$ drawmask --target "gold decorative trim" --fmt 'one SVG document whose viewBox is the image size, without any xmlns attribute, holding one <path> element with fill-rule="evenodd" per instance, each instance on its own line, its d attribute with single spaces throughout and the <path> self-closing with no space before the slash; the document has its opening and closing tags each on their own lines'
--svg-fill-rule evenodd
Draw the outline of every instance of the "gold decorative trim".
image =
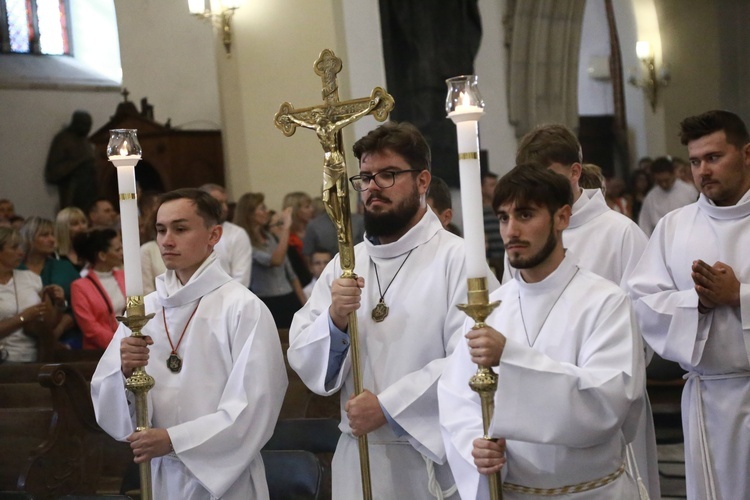
<svg viewBox="0 0 750 500">
<path fill-rule="evenodd" d="M 469 152 L 467 153 L 459 153 L 459 160 L 476 159 L 478 159 L 478 154 L 475 152 Z"/>
<path fill-rule="evenodd" d="M 511 483 L 505 483 L 502 489 L 511 492 L 539 496 L 559 496 L 566 495 L 588 491 L 602 487 L 614 481 L 624 473 L 625 469 L 624 462 L 616 471 L 604 477 L 595 480 L 557 488 L 537 488 Z"/>
<path fill-rule="evenodd" d="M 120 193 L 119 198 L 121 201 L 128 200 L 132 200 L 136 199 L 136 193 Z"/>
</svg>

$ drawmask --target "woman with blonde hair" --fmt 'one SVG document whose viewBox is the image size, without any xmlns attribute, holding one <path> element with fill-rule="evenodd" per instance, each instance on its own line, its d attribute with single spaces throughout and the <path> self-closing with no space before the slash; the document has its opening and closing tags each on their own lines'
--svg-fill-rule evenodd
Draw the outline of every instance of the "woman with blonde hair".
<svg viewBox="0 0 750 500">
<path fill-rule="evenodd" d="M 75 236 L 87 230 L 88 226 L 88 220 L 82 210 L 76 207 L 70 207 L 62 208 L 58 213 L 56 217 L 54 234 L 57 246 L 57 254 L 59 258 L 67 259 L 75 267 L 77 271 L 81 271 L 85 264 L 85 260 L 80 258 L 74 248 L 73 243 Z"/>
<path fill-rule="evenodd" d="M 303 240 L 308 223 L 313 218 L 314 210 L 311 197 L 307 194 L 303 192 L 292 192 L 285 196 L 282 203 L 282 209 L 292 208 L 292 224 L 290 229 L 289 244 L 287 255 L 293 268 L 299 279 L 302 287 L 307 286 L 313 278 L 303 252 Z"/>
<path fill-rule="evenodd" d="M 294 315 L 306 301 L 299 279 L 292 268 L 287 255 L 289 237 L 292 220 L 292 207 L 282 210 L 281 226 L 278 232 L 278 239 L 266 229 L 269 219 L 269 213 L 264 201 L 264 195 L 260 193 L 246 193 L 237 202 L 233 222 L 246 230 L 251 240 L 253 249 L 251 281 L 250 288 L 267 306 L 275 319 L 277 328 L 288 328 Z"/>
<path fill-rule="evenodd" d="M 70 287 L 72 282 L 80 277 L 79 273 L 68 260 L 57 259 L 55 254 L 56 246 L 53 222 L 49 219 L 33 216 L 26 220 L 20 231 L 21 246 L 23 250 L 23 261 L 19 267 L 19 269 L 32 271 L 40 277 L 44 286 L 51 285 L 58 285 L 64 290 L 64 298 L 67 303 L 67 307 L 60 320 L 53 331 L 53 335 L 65 344 L 74 349 L 80 349 L 82 345 L 82 338 L 81 333 L 76 327 L 70 304 Z"/>
</svg>

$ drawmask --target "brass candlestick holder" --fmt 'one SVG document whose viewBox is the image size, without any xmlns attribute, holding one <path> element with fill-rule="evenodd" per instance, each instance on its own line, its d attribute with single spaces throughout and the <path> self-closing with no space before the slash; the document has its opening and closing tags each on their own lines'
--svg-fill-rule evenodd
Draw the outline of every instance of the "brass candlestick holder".
<svg viewBox="0 0 750 500">
<path fill-rule="evenodd" d="M 490 366 L 478 365 L 478 369 L 475 375 L 470 378 L 469 385 L 479 396 L 481 401 L 483 428 L 483 439 L 492 440 L 489 434 L 489 428 L 494 411 L 494 397 L 498 384 L 498 376 Z M 480 278 L 468 278 L 468 304 L 458 304 L 458 308 L 472 318 L 476 322 L 472 329 L 478 329 L 487 326 L 484 322 L 494 309 L 500 305 L 499 301 L 490 303 L 486 276 Z M 490 496 L 491 500 L 503 500 L 501 474 L 498 472 L 488 476 Z"/>
<path fill-rule="evenodd" d="M 147 392 L 155 386 L 154 378 L 147 374 L 144 367 L 137 367 L 126 381 L 126 389 L 134 394 L 136 406 L 136 432 L 141 431 L 149 428 Z M 133 337 L 144 337 L 140 331 L 155 314 L 145 315 L 145 306 L 143 296 L 128 296 L 127 300 L 126 317 L 118 316 L 117 319 L 130 329 Z M 139 465 L 141 485 L 141 500 L 152 500 L 151 464 L 149 460 Z"/>
</svg>

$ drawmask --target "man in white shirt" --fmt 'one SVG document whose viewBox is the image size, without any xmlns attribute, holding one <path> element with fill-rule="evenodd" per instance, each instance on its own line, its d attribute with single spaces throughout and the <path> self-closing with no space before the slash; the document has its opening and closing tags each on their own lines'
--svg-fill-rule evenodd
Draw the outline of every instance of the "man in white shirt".
<svg viewBox="0 0 750 500">
<path fill-rule="evenodd" d="M 668 213 L 681 207 L 695 202 L 698 197 L 698 192 L 693 184 L 689 184 L 677 177 L 674 162 L 667 157 L 661 157 L 654 160 L 651 166 L 651 173 L 655 183 L 644 199 L 638 220 L 638 224 L 645 233 L 650 236 L 659 220 Z"/>
<path fill-rule="evenodd" d="M 625 444 L 633 437 L 643 401 L 645 373 L 641 339 L 628 296 L 617 285 L 579 266 L 573 252 L 562 247 L 562 235 L 570 220 L 572 193 L 567 179 L 540 166 L 522 164 L 500 179 L 493 199 L 508 260 L 513 267 L 513 279 L 491 294 L 489 300 L 501 302 L 485 321 L 486 326 L 474 330 L 474 320 L 466 320 L 462 332 L 467 332 L 451 355 L 438 388 L 441 425 L 443 429 L 447 455 L 463 499 L 489 499 L 487 483 L 480 475 L 503 471 L 505 499 L 558 496 L 573 499 L 638 499 L 638 484 L 626 469 L 627 453 Z M 488 435 L 495 440 L 482 439 L 482 411 L 478 395 L 467 385 L 478 364 L 495 368 L 499 380 Z"/>
<path fill-rule="evenodd" d="M 162 195 L 156 218 L 157 239 L 167 271 L 157 278 L 157 291 L 145 297 L 145 312 L 157 315 L 143 327 L 144 338 L 131 337 L 128 329 L 121 324 L 98 365 L 91 384 L 92 397 L 98 424 L 115 439 L 129 441 L 137 463 L 151 461 L 154 499 L 202 500 L 208 498 L 221 498 L 225 500 L 268 499 L 268 490 L 260 450 L 272 435 L 288 383 L 277 330 L 270 312 L 254 294 L 233 280 L 222 268 L 212 250 L 221 237 L 221 207 L 211 196 L 196 189 L 182 189 Z M 134 400 L 125 389 L 125 378 L 140 366 L 147 366 L 156 383 L 148 394 L 151 428 L 135 432 Z"/>
<path fill-rule="evenodd" d="M 209 194 L 220 203 L 222 210 L 221 226 L 223 230 L 221 239 L 214 249 L 225 271 L 243 286 L 249 287 L 251 281 L 252 259 L 252 245 L 248 234 L 244 229 L 227 220 L 228 213 L 227 196 L 224 188 L 216 184 L 204 184 L 199 189 Z"/>
<path fill-rule="evenodd" d="M 699 201 L 669 213 L 658 223 L 641 260 L 628 283 L 645 340 L 664 358 L 678 362 L 688 373 L 682 399 L 682 416 L 685 445 L 687 491 L 689 499 L 732 499 L 747 498 L 750 487 L 750 338 L 750 175 L 750 136 L 745 125 L 737 115 L 726 111 L 711 111 L 687 118 L 681 124 L 681 142 L 687 145 L 693 178 L 701 190 Z"/>
</svg>

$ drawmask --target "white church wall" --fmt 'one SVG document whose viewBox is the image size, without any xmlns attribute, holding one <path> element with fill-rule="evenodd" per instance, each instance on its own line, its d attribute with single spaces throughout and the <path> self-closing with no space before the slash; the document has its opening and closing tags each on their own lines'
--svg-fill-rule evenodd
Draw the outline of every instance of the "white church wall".
<svg viewBox="0 0 750 500">
<path fill-rule="evenodd" d="M 661 39 L 660 26 L 653 0 L 632 0 L 628 2 L 612 2 L 618 29 L 624 78 L 628 79 L 632 75 L 640 78 L 643 65 L 636 56 L 635 48 L 638 41 L 650 41 L 657 60 L 661 62 Z M 625 109 L 628 127 L 630 154 L 633 163 L 643 156 L 657 157 L 664 154 L 665 146 L 664 101 L 660 101 L 654 111 L 641 89 L 627 83 L 624 85 Z M 635 164 L 630 167 L 635 168 Z"/>
<path fill-rule="evenodd" d="M 499 175 L 506 173 L 514 166 L 517 143 L 514 129 L 508 120 L 507 83 L 505 71 L 507 64 L 507 51 L 504 46 L 504 33 L 502 18 L 505 11 L 505 1 L 489 0 L 479 0 L 479 5 L 483 28 L 482 43 L 475 64 L 475 71 L 479 78 L 479 85 L 485 104 L 485 114 L 479 122 L 480 136 L 480 148 L 487 150 L 489 170 Z"/>
<path fill-rule="evenodd" d="M 189 13 L 186 0 L 115 0 L 119 33 L 123 75 L 123 86 L 129 90 L 131 98 L 138 106 L 141 98 L 146 97 L 154 107 L 154 120 L 163 123 L 170 119 L 172 127 L 188 129 L 219 129 L 221 123 L 216 72 L 216 54 L 214 47 L 216 40 L 210 24 L 194 17 Z"/>
<path fill-rule="evenodd" d="M 716 13 L 725 7 L 726 2 L 691 2 L 688 9 L 684 2 L 676 0 L 653 0 L 660 25 L 663 61 L 669 65 L 671 80 L 669 87 L 661 90 L 660 100 L 663 113 L 664 147 L 659 154 L 667 154 L 687 158 L 687 148 L 678 142 L 679 124 L 685 117 L 698 114 L 708 110 L 726 107 L 733 108 L 732 103 L 721 102 L 721 80 L 723 75 L 733 74 L 732 64 L 746 64 L 746 61 L 736 60 L 722 66 L 723 49 L 718 40 L 735 30 L 743 30 L 747 20 L 739 18 L 733 26 L 720 23 Z M 740 35 L 730 35 L 723 42 L 730 44 L 741 44 Z"/>
<path fill-rule="evenodd" d="M 605 5 L 603 1 L 586 1 L 583 20 L 578 73 L 578 108 L 580 116 L 591 116 L 614 115 L 613 87 L 608 68 L 610 52 L 609 30 L 606 15 Z M 588 72 L 590 67 L 594 67 L 606 62 L 607 73 L 596 78 Z"/>
<path fill-rule="evenodd" d="M 313 131 L 298 129 L 293 137 L 286 137 L 274 126 L 273 119 L 282 102 L 288 101 L 298 108 L 321 103 L 321 79 L 313 72 L 313 64 L 322 49 L 329 48 L 339 55 L 345 49 L 336 36 L 336 21 L 331 2 L 252 0 L 237 11 L 234 20 L 234 40 L 231 59 L 219 61 L 220 82 L 225 138 L 226 168 L 230 198 L 235 199 L 249 191 L 265 193 L 268 208 L 279 209 L 284 194 L 293 191 L 306 191 L 315 197 L 322 184 L 322 150 Z"/>
</svg>

